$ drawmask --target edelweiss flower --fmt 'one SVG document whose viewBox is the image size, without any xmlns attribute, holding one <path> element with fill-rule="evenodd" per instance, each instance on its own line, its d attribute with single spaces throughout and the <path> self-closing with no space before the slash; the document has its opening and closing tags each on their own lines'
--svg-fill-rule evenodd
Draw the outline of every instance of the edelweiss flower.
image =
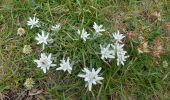
<svg viewBox="0 0 170 100">
<path fill-rule="evenodd" d="M 57 32 L 61 29 L 61 25 L 59 24 L 54 25 L 56 26 L 52 26 L 51 30 Z"/>
<path fill-rule="evenodd" d="M 101 55 L 101 59 L 104 59 L 102 60 L 106 59 L 111 58 L 109 59 L 114 58 L 115 58 L 115 51 L 114 50 L 110 50 L 110 45 L 109 43 L 106 47 L 106 48 L 101 46 L 100 44 L 101 53 L 102 57 Z"/>
<path fill-rule="evenodd" d="M 123 48 L 124 44 L 115 43 L 115 45 L 112 45 L 112 48 L 114 48 L 116 52 L 115 52 L 117 59 L 117 63 L 118 67 L 120 64 L 124 65 L 125 60 L 126 62 L 126 58 L 130 57 L 128 56 L 126 56 L 126 52 L 127 54 L 126 50 L 125 52 Z"/>
<path fill-rule="evenodd" d="M 34 16 L 33 19 L 30 17 L 29 16 L 29 21 L 27 21 L 27 25 L 30 26 L 31 30 L 33 27 L 40 27 L 39 20 L 39 19 Z"/>
<path fill-rule="evenodd" d="M 123 51 L 117 51 L 117 63 L 118 67 L 120 64 L 124 65 L 125 60 L 126 62 L 126 58 L 130 57 L 125 55 L 127 54 L 126 53 L 128 52 L 121 50 Z"/>
<path fill-rule="evenodd" d="M 61 59 L 60 67 L 55 70 L 63 70 L 65 73 L 66 69 L 69 73 L 69 75 L 70 73 L 71 75 L 72 67 L 69 61 L 69 59 L 70 61 L 69 56 L 65 62 L 64 57 L 62 61 Z"/>
<path fill-rule="evenodd" d="M 116 41 L 116 42 L 120 42 L 121 43 L 123 38 L 126 37 L 124 35 L 119 33 L 119 31 L 116 33 L 114 33 L 112 34 L 114 38 Z"/>
<path fill-rule="evenodd" d="M 112 48 L 113 48 L 117 51 L 115 52 L 120 51 L 125 51 L 123 50 L 124 44 L 116 43 L 113 45 L 112 44 Z"/>
<path fill-rule="evenodd" d="M 45 31 L 42 31 L 42 32 L 41 36 L 39 33 L 38 36 L 37 35 L 36 40 L 39 42 L 36 44 L 43 44 L 43 51 L 45 47 L 45 44 L 47 44 L 49 35 L 49 33 L 47 33 L 46 37 L 45 35 Z"/>
<path fill-rule="evenodd" d="M 83 27 L 83 29 L 81 33 L 79 29 L 78 32 L 78 34 L 81 35 L 81 40 L 82 38 L 85 43 L 86 41 L 88 38 L 88 36 L 91 35 L 87 33 Z"/>
<path fill-rule="evenodd" d="M 77 76 L 84 78 L 84 80 L 86 83 L 85 87 L 86 86 L 87 88 L 87 85 L 90 92 L 92 90 L 92 86 L 93 84 L 96 85 L 98 83 L 102 84 L 101 83 L 100 81 L 104 79 L 105 78 L 101 77 L 98 75 L 101 70 L 101 68 L 99 68 L 95 71 L 94 67 L 93 69 L 92 67 L 92 71 L 91 71 L 86 68 L 83 69 L 85 70 L 81 70 L 86 74 L 80 74 Z"/>
<path fill-rule="evenodd" d="M 50 53 L 47 57 L 45 53 L 41 53 L 41 58 L 39 60 L 35 60 L 33 61 L 37 63 L 37 67 L 40 67 L 43 71 L 45 74 L 47 70 L 49 70 L 50 67 L 56 66 L 56 64 L 52 64 L 51 55 Z"/>
<path fill-rule="evenodd" d="M 99 26 L 94 22 L 93 28 L 95 29 L 96 35 L 103 35 L 99 32 L 104 32 L 105 30 L 106 29 L 102 29 L 103 25 L 99 25 Z"/>
</svg>

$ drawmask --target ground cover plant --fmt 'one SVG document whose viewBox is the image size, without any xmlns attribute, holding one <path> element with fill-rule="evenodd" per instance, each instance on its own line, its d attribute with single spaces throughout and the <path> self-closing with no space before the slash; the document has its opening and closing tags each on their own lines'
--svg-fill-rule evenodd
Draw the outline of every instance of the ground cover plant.
<svg viewBox="0 0 170 100">
<path fill-rule="evenodd" d="M 1 0 L 0 3 L 0 99 L 5 100 L 53 100 L 51 99 L 77 100 L 145 100 L 149 99 L 154 100 L 166 100 L 170 99 L 170 69 L 169 65 L 170 57 L 170 0 Z"/>
</svg>

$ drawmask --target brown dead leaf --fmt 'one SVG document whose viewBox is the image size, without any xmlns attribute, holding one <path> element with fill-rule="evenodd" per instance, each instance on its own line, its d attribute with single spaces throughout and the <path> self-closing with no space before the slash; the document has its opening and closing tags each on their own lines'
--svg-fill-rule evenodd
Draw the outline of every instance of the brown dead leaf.
<svg viewBox="0 0 170 100">
<path fill-rule="evenodd" d="M 133 39 L 135 36 L 136 38 L 136 36 L 135 32 L 131 31 L 127 31 L 129 32 L 126 32 L 127 36 L 129 39 Z"/>
<path fill-rule="evenodd" d="M 152 47 L 153 52 L 152 52 L 154 57 L 159 58 L 160 58 L 160 56 L 163 52 L 163 48 L 162 44 L 160 40 L 160 38 L 156 38 L 154 41 L 153 48 Z"/>
<path fill-rule="evenodd" d="M 141 44 L 138 48 L 138 52 L 141 53 L 146 53 L 150 52 L 148 45 L 148 42 L 145 42 L 141 43 Z"/>
<path fill-rule="evenodd" d="M 154 12 L 150 14 L 152 15 L 149 17 L 156 19 L 160 21 L 162 20 L 161 15 L 161 13 L 157 11 Z"/>
<path fill-rule="evenodd" d="M 38 95 L 43 93 L 43 89 L 40 90 L 36 89 L 31 90 L 33 91 L 29 91 L 28 95 L 31 96 Z"/>
</svg>

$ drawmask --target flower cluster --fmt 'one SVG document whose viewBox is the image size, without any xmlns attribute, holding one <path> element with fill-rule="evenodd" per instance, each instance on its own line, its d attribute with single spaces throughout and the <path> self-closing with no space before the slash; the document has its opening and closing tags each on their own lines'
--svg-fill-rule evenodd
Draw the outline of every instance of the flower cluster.
<svg viewBox="0 0 170 100">
<path fill-rule="evenodd" d="M 105 47 L 104 47 L 100 45 L 101 53 L 101 58 L 102 60 L 107 59 L 111 59 L 116 58 L 117 60 L 117 65 L 119 66 L 120 64 L 124 65 L 124 63 L 129 56 L 126 55 L 127 52 L 123 49 L 124 45 L 123 43 L 122 45 L 122 40 L 125 36 L 124 35 L 119 33 L 119 30 L 117 33 L 113 33 L 114 42 L 116 43 L 112 44 L 109 44 Z"/>
<path fill-rule="evenodd" d="M 103 25 L 98 25 L 94 22 L 93 28 L 95 31 L 93 37 L 94 39 L 102 35 L 102 33 L 100 33 L 105 31 L 105 29 L 102 29 Z M 87 39 L 90 39 L 89 35 L 90 36 L 90 34 L 88 34 L 86 30 L 84 28 L 80 31 L 79 29 L 77 33 L 79 34 L 77 35 L 80 35 L 80 37 L 85 43 Z"/>
<path fill-rule="evenodd" d="M 121 65 L 120 64 L 124 65 L 124 61 L 125 62 L 127 57 L 126 54 L 127 53 L 123 48 L 124 44 L 122 44 L 122 40 L 125 36 L 124 35 L 119 33 L 119 30 L 118 32 L 113 34 L 114 40 L 114 44 L 109 44 L 105 46 L 100 45 L 101 53 L 100 52 L 102 61 L 103 60 L 108 59 L 112 59 L 116 58 L 117 60 L 117 65 Z M 45 53 L 44 52 L 46 46 L 44 45 L 48 45 L 50 40 L 49 37 L 50 37 L 50 33 L 46 32 L 43 30 L 41 30 L 41 34 L 38 33 L 36 37 L 35 36 L 35 40 L 37 40 L 37 44 L 41 44 L 42 46 L 42 53 L 40 54 L 40 58 L 33 61 L 37 64 L 37 67 L 41 69 L 42 69 L 45 74 L 50 68 L 51 67 L 57 66 L 57 65 L 53 63 L 52 56 L 51 52 L 47 54 Z M 84 68 L 82 71 L 85 73 L 83 74 L 79 74 L 78 77 L 84 78 L 84 80 L 86 83 L 85 87 L 86 86 L 88 86 L 88 90 L 91 91 L 92 89 L 92 85 L 97 85 L 95 84 L 99 83 L 101 84 L 101 80 L 105 79 L 99 75 L 98 75 L 101 70 L 101 68 L 98 68 L 96 71 L 95 68 L 87 69 L 89 68 Z M 70 62 L 70 57 L 67 57 L 67 59 L 64 58 L 61 60 L 60 67 L 56 68 L 56 70 L 62 70 L 65 72 L 67 71 L 70 75 L 73 68 L 73 64 L 71 63 Z M 95 31 L 93 37 L 93 39 L 98 38 L 96 37 L 102 36 L 102 32 L 105 32 L 105 29 L 101 27 L 103 27 L 103 25 L 98 25 L 94 22 L 93 28 Z M 41 26 L 39 20 L 39 19 L 34 16 L 33 18 L 30 17 L 28 22 L 27 20 L 27 25 L 31 27 L 29 28 L 32 29 L 38 27 L 38 28 Z M 83 28 L 82 30 L 78 30 L 77 32 L 81 39 L 85 43 L 89 38 L 90 40 L 90 34 Z M 53 32 L 57 32 L 61 29 L 61 25 L 59 24 L 57 24 L 53 26 L 52 25 L 51 29 Z"/>
</svg>

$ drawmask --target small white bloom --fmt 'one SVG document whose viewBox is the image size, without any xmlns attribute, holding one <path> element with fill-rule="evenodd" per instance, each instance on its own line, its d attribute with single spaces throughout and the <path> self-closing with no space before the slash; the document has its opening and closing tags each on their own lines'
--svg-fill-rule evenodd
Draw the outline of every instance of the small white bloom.
<svg viewBox="0 0 170 100">
<path fill-rule="evenodd" d="M 57 32 L 61 29 L 61 25 L 59 24 L 54 25 L 56 26 L 52 26 L 51 30 Z"/>
<path fill-rule="evenodd" d="M 102 60 L 110 58 L 111 60 L 111 58 L 115 58 L 115 51 L 114 50 L 110 50 L 110 45 L 109 43 L 106 47 L 102 47 L 100 44 L 101 54 L 101 59 L 104 59 Z"/>
<path fill-rule="evenodd" d="M 88 90 L 91 91 L 92 90 L 92 86 L 93 84 L 96 85 L 97 83 L 101 84 L 101 80 L 105 79 L 104 78 L 99 76 L 100 75 L 98 75 L 101 70 L 101 68 L 98 68 L 95 72 L 95 70 L 93 67 L 91 72 L 89 69 L 85 68 L 83 69 L 85 70 L 81 70 L 86 74 L 80 74 L 77 76 L 84 78 L 85 83 L 86 81 L 86 86 L 85 84 L 86 88 L 88 85 Z"/>
<path fill-rule="evenodd" d="M 103 35 L 100 33 L 105 31 L 105 29 L 102 29 L 103 25 L 99 25 L 99 26 L 94 22 L 93 28 L 95 29 L 96 35 Z"/>
<path fill-rule="evenodd" d="M 126 53 L 128 52 L 124 51 L 117 51 L 117 63 L 118 67 L 120 64 L 124 65 L 124 62 L 127 60 L 125 59 L 129 57 L 130 56 L 126 56 Z"/>
<path fill-rule="evenodd" d="M 37 63 L 37 67 L 40 67 L 43 71 L 45 74 L 47 70 L 49 70 L 50 67 L 56 66 L 56 64 L 52 64 L 51 55 L 50 53 L 47 57 L 45 53 L 41 53 L 41 56 L 39 60 L 35 60 L 33 61 Z"/>
<path fill-rule="evenodd" d="M 33 19 L 30 17 L 29 16 L 29 21 L 27 21 L 27 25 L 30 26 L 31 30 L 33 27 L 40 27 L 39 19 L 34 16 Z"/>
<path fill-rule="evenodd" d="M 65 62 L 64 57 L 62 61 L 61 59 L 60 67 L 55 70 L 63 70 L 65 73 L 66 69 L 69 73 L 69 75 L 70 73 L 71 75 L 72 67 L 69 61 L 69 59 L 70 61 L 69 56 Z"/>
<path fill-rule="evenodd" d="M 114 46 L 113 44 L 112 46 L 115 50 L 117 52 L 115 52 L 117 59 L 117 63 L 118 67 L 120 64 L 124 65 L 124 63 L 129 56 L 126 56 L 126 52 L 127 54 L 126 50 L 125 52 L 123 48 L 124 44 L 119 44 L 117 41 Z"/>
<path fill-rule="evenodd" d="M 47 45 L 49 34 L 48 32 L 46 36 L 45 34 L 45 30 L 44 32 L 43 30 L 41 36 L 39 33 L 38 35 L 35 39 L 39 42 L 36 44 L 43 44 L 43 51 L 45 47 L 44 47 L 46 43 Z"/>
<path fill-rule="evenodd" d="M 122 33 L 121 35 L 119 31 L 116 32 L 118 33 L 114 33 L 112 34 L 116 42 L 120 42 L 121 43 L 123 38 L 125 37 Z"/>
<path fill-rule="evenodd" d="M 116 52 L 120 51 L 124 51 L 123 46 L 124 48 L 124 44 L 121 44 L 116 42 L 114 45 L 111 46 L 116 50 Z"/>
<path fill-rule="evenodd" d="M 49 33 L 47 33 L 46 37 L 45 35 L 45 31 L 42 31 L 42 32 L 41 36 L 39 33 L 38 36 L 37 35 L 36 40 L 39 42 L 36 44 L 43 44 L 41 43 L 47 44 L 48 36 L 49 38 Z"/>
<path fill-rule="evenodd" d="M 81 33 L 79 29 L 78 32 L 78 34 L 82 36 L 80 36 L 81 38 L 81 40 L 82 38 L 85 43 L 86 41 L 89 37 L 87 36 L 91 35 L 87 33 L 83 27 L 83 29 Z"/>
</svg>

